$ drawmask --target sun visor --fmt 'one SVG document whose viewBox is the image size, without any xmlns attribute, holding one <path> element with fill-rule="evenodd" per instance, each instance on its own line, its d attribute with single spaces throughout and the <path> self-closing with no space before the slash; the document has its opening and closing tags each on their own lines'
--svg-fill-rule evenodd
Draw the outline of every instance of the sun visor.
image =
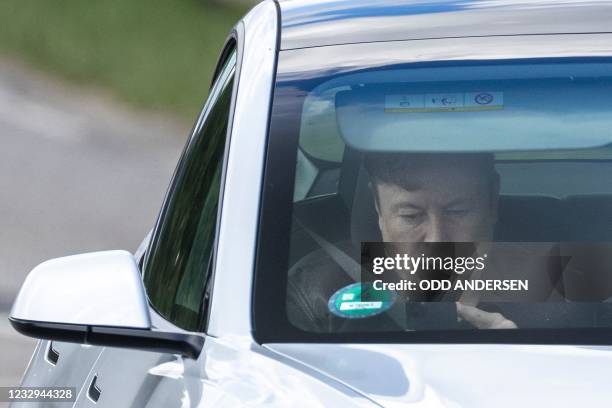
<svg viewBox="0 0 612 408">
<path fill-rule="evenodd" d="M 542 80 L 463 81 L 440 83 L 419 83 L 390 86 L 384 85 L 364 85 L 336 94 L 336 116 L 341 135 L 346 144 L 358 150 L 371 151 L 440 152 L 461 152 L 591 148 L 612 144 L 612 79 L 602 77 L 585 79 L 573 78 Z"/>
</svg>

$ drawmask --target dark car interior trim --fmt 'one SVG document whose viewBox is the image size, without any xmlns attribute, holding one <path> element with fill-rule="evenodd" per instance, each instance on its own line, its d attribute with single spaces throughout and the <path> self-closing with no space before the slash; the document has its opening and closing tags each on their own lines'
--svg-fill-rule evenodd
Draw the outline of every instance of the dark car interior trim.
<svg viewBox="0 0 612 408">
<path fill-rule="evenodd" d="M 191 333 L 169 332 L 132 328 L 92 326 L 86 325 L 41 322 L 10 318 L 8 319 L 15 330 L 22 334 L 33 338 L 91 345 L 99 346 L 128 348 L 161 353 L 179 354 L 188 358 L 197 359 L 204 345 L 204 336 Z"/>
</svg>

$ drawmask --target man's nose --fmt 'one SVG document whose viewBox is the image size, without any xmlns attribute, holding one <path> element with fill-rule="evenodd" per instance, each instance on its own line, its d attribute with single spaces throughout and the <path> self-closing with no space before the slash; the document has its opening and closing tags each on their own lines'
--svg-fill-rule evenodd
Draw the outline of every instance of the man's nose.
<svg viewBox="0 0 612 408">
<path fill-rule="evenodd" d="M 447 224 L 443 218 L 439 216 L 431 216 L 430 215 L 426 233 L 425 242 L 448 242 Z"/>
</svg>

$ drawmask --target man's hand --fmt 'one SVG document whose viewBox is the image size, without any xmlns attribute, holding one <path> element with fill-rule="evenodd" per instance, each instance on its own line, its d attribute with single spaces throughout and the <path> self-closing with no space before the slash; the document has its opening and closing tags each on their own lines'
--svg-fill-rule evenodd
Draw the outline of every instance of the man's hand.
<svg viewBox="0 0 612 408">
<path fill-rule="evenodd" d="M 502 314 L 498 313 L 485 312 L 473 306 L 466 305 L 456 301 L 458 316 L 462 319 L 468 322 L 479 329 L 513 329 L 517 328 L 516 324 L 510 320 L 506 319 Z"/>
</svg>

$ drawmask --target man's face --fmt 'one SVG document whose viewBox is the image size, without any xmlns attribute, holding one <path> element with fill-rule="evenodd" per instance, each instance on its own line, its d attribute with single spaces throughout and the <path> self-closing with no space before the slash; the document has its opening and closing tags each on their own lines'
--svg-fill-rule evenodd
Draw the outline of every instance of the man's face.
<svg viewBox="0 0 612 408">
<path fill-rule="evenodd" d="M 414 164 L 407 167 L 400 183 L 376 181 L 373 185 L 377 197 L 376 204 L 383 241 L 388 242 L 484 242 L 492 240 L 494 225 L 497 219 L 498 187 L 497 177 L 491 178 L 475 160 L 458 156 L 436 156 L 427 161 L 416 159 Z"/>
</svg>

